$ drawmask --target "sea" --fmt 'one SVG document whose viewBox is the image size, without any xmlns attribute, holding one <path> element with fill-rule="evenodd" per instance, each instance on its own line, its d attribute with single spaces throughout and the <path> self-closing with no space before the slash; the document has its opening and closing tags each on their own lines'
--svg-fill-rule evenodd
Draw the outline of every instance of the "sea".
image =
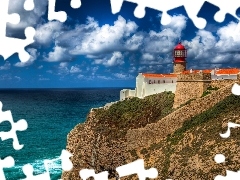
<svg viewBox="0 0 240 180">
<path fill-rule="evenodd" d="M 14 150 L 12 138 L 2 141 L 0 138 L 0 154 L 1 160 L 9 156 L 13 157 L 15 161 L 15 165 L 12 167 L 4 168 L 3 170 L 6 180 L 18 180 L 26 178 L 25 174 L 23 173 L 22 166 L 29 164 L 33 166 L 33 175 L 40 175 L 45 173 L 48 171 L 50 174 L 51 180 L 56 180 L 61 179 L 62 168 L 61 167 L 61 160 L 58 159 L 63 149 L 66 149 L 67 135 L 77 124 L 84 122 L 91 108 L 96 108 L 104 106 L 106 103 L 111 102 L 118 101 L 121 88 L 86 88 L 82 89 L 0 89 L 0 100 L 3 104 L 2 111 L 10 110 L 15 123 L 19 120 L 24 119 L 28 122 L 28 128 L 24 131 L 17 131 L 18 142 L 23 145 L 23 148 L 19 150 Z M 11 126 L 10 122 L 6 120 L 0 124 L 0 132 L 2 131 L 7 132 L 11 130 Z M 44 160 L 48 160 L 47 168 L 44 165 Z"/>
</svg>

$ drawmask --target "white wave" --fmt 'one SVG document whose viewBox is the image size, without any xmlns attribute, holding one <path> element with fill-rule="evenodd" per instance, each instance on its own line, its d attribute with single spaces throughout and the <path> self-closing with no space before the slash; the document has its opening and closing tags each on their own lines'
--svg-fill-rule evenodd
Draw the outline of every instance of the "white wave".
<svg viewBox="0 0 240 180">
<path fill-rule="evenodd" d="M 61 172 L 62 172 L 62 168 L 61 161 L 58 156 L 54 158 L 50 159 L 38 159 L 32 162 L 27 162 L 32 165 L 34 169 L 34 174 L 40 174 L 45 172 L 48 171 L 51 173 L 49 174 L 55 174 Z M 13 171 L 19 171 L 17 172 L 21 171 L 21 170 L 24 165 L 23 163 L 23 165 L 19 165 L 15 166 L 12 168 L 10 168 L 15 170 Z M 48 162 L 44 164 L 44 161 Z"/>
</svg>

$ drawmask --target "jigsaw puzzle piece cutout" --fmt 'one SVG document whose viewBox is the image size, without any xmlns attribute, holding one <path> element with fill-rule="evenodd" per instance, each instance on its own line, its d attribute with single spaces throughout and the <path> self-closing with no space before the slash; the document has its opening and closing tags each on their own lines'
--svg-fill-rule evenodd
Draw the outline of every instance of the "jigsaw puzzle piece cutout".
<svg viewBox="0 0 240 180">
<path fill-rule="evenodd" d="M 233 85 L 231 90 L 232 94 L 239 96 L 240 96 L 240 85 L 236 83 L 233 84 L 235 85 Z"/>
<path fill-rule="evenodd" d="M 214 17 L 215 21 L 219 22 L 223 22 L 225 19 L 226 14 L 228 13 L 230 14 L 237 19 L 240 20 L 240 19 L 236 14 L 237 9 L 240 7 L 240 1 L 238 0 L 225 0 L 221 1 L 217 0 L 206 0 L 210 3 L 220 8 L 220 10 L 216 13 Z"/>
<path fill-rule="evenodd" d="M 8 121 L 11 125 L 11 130 L 7 132 L 0 132 L 0 136 L 2 140 L 3 141 L 9 139 L 13 139 L 13 147 L 15 150 L 19 150 L 23 148 L 23 145 L 20 145 L 18 139 L 16 132 L 19 131 L 23 131 L 27 129 L 28 125 L 26 120 L 22 119 L 16 122 L 14 122 L 12 116 L 11 111 L 1 111 L 0 114 L 0 123 L 2 123 L 4 121 Z M 0 100 L 0 107 L 2 110 L 2 103 Z"/>
<path fill-rule="evenodd" d="M 167 4 L 165 0 L 157 0 L 159 1 L 153 0 L 125 0 L 129 2 L 138 4 L 134 12 L 134 14 L 137 18 L 141 18 L 145 16 L 145 9 L 146 7 L 157 10 L 162 12 L 161 24 L 164 25 L 168 25 L 171 21 L 171 16 L 167 13 L 168 11 L 176 8 L 182 6 L 184 6 L 187 13 L 189 17 L 197 28 L 202 29 L 206 27 L 207 21 L 203 18 L 198 17 L 197 15 L 202 7 L 205 1 L 206 0 L 199 0 L 195 1 L 191 0 L 180 0 L 182 1 L 174 0 L 168 0 Z M 115 0 L 111 0 L 111 3 L 112 13 L 115 14 L 119 12 L 121 8 L 124 1 L 124 0 Z"/>
<path fill-rule="evenodd" d="M 199 29 L 204 29 L 206 27 L 207 21 L 203 18 L 198 17 L 197 15 L 201 9 L 203 5 L 205 2 L 205 0 L 199 0 L 195 1 L 189 0 L 181 0 L 181 1 L 184 5 L 184 6 L 189 18 L 193 21 L 194 25 Z"/>
<path fill-rule="evenodd" d="M 12 14 L 11 14 L 7 17 L 7 21 L 12 24 L 18 24 L 20 22 L 20 18 L 19 14 L 15 13 Z"/>
<path fill-rule="evenodd" d="M 216 21 L 220 23 L 224 21 L 226 17 L 226 14 L 229 14 L 236 18 L 240 23 L 240 19 L 237 15 L 237 10 L 240 6 L 240 0 L 232 0 L 224 1 L 212 0 L 208 0 L 208 2 L 215 5 L 219 7 L 220 9 L 214 16 L 215 21 Z M 239 36 L 240 32 L 240 24 L 239 22 L 236 28 L 235 33 L 234 35 L 233 33 L 233 37 L 235 36 Z"/>
<path fill-rule="evenodd" d="M 95 171 L 92 169 L 82 169 L 82 171 L 81 169 L 79 173 L 80 177 L 84 180 L 87 180 L 88 178 L 93 177 L 94 179 L 95 180 L 108 180 L 108 172 L 106 171 L 100 172 L 102 173 L 95 174 Z"/>
<path fill-rule="evenodd" d="M 10 168 L 14 166 L 15 165 L 15 161 L 14 161 L 13 157 L 9 156 L 5 158 L 3 159 L 4 160 L 0 159 L 0 179 L 2 180 L 6 180 L 4 173 L 3 168 Z"/>
<path fill-rule="evenodd" d="M 162 15 L 161 22 L 162 25 L 166 25 L 170 23 L 171 21 L 171 16 L 166 12 L 168 11 L 181 6 L 183 5 L 183 3 L 182 1 L 170 0 L 166 3 L 166 1 L 164 0 L 157 0 L 159 1 L 153 0 L 125 0 L 126 1 L 133 3 L 138 4 L 134 12 L 134 15 L 138 18 L 142 18 L 144 17 L 146 12 L 145 9 L 146 7 L 157 10 L 162 11 Z M 124 0 L 117 0 L 111 0 L 111 3 L 112 13 L 115 14 L 119 12 L 121 8 L 124 1 Z"/>
<path fill-rule="evenodd" d="M 21 61 L 21 62 L 25 62 L 29 60 L 31 56 L 30 56 L 28 52 L 25 51 L 25 47 L 30 44 L 34 42 L 34 40 L 33 38 L 35 34 L 35 29 L 31 27 L 29 27 L 25 29 L 25 33 L 26 39 L 19 39 L 15 38 L 3 37 L 0 41 L 0 53 L 4 58 L 5 60 L 10 57 L 10 56 L 16 52 L 18 52 L 18 55 Z M 14 43 L 14 47 L 13 45 Z"/>
<path fill-rule="evenodd" d="M 30 54 L 25 51 L 25 47 L 30 44 L 34 42 L 33 38 L 35 34 L 35 29 L 31 27 L 29 27 L 25 29 L 25 33 L 26 39 L 21 39 L 6 37 L 6 27 L 8 22 L 15 24 L 19 23 L 20 19 L 19 15 L 15 13 L 11 14 L 8 14 L 8 12 L 9 0 L 1 0 L 0 3 L 0 29 L 0 55 L 2 55 L 5 60 L 15 53 L 17 52 L 21 62 L 25 62 L 29 60 L 30 58 Z"/>
<path fill-rule="evenodd" d="M 222 134 L 220 132 L 220 136 L 223 138 L 228 138 L 229 137 L 231 132 L 230 128 L 233 128 L 240 127 L 240 124 L 232 123 L 233 122 L 228 122 L 228 128 L 226 132 Z"/>
<path fill-rule="evenodd" d="M 11 14 L 8 14 L 8 12 L 9 0 L 1 0 L 0 3 L 0 18 L 1 16 L 0 23 L 0 38 L 5 37 L 6 35 L 6 27 L 8 22 L 12 23 L 13 24 L 18 24 L 20 22 L 20 18 L 19 14 L 15 13 Z"/>
<path fill-rule="evenodd" d="M 70 4 L 72 8 L 76 9 L 81 7 L 81 0 L 71 0 L 71 3 Z"/>
<path fill-rule="evenodd" d="M 235 172 L 227 170 L 226 171 L 226 176 L 217 175 L 214 179 L 215 180 L 239 180 L 240 178 L 240 171 Z"/>
<path fill-rule="evenodd" d="M 23 172 L 26 176 L 26 178 L 22 180 L 51 180 L 49 171 L 47 163 L 49 162 L 46 160 L 44 160 L 44 164 L 46 171 L 46 172 L 41 174 L 35 175 L 33 175 L 33 172 L 34 170 L 31 164 L 27 164 L 22 167 Z"/>
<path fill-rule="evenodd" d="M 140 159 L 126 165 L 121 166 L 117 168 L 116 169 L 120 177 L 128 176 L 130 175 L 137 174 L 139 179 L 140 180 L 146 180 L 146 178 L 157 178 L 158 174 L 158 172 L 156 168 L 151 168 L 147 170 L 145 170 L 144 165 L 144 160 L 142 159 Z"/>
<path fill-rule="evenodd" d="M 55 8 L 56 0 L 48 0 L 48 19 L 49 21 L 54 20 L 59 20 L 61 22 L 65 22 L 67 18 L 67 16 L 66 12 L 63 11 L 55 12 Z"/>
<path fill-rule="evenodd" d="M 54 161 L 61 159 L 62 163 L 62 169 L 65 171 L 70 171 L 72 169 L 73 165 L 69 158 L 70 156 L 71 158 L 72 154 L 66 150 L 62 150 L 61 155 L 57 158 L 50 160 L 44 160 L 44 166 L 46 170 L 46 172 L 38 175 L 33 175 L 33 172 L 34 170 L 31 164 L 27 164 L 22 167 L 23 171 L 26 176 L 26 178 L 22 180 L 50 180 L 50 174 L 48 164 L 50 164 Z"/>
<path fill-rule="evenodd" d="M 34 4 L 34 0 L 25 0 L 24 7 L 24 9 L 27 11 L 29 11 L 33 10 L 35 5 Z"/>
<path fill-rule="evenodd" d="M 62 165 L 62 169 L 65 171 L 70 171 L 73 167 L 73 165 L 70 159 L 69 158 L 74 155 L 71 154 L 71 153 L 66 150 L 62 150 L 62 152 L 60 156 L 61 161 Z"/>
</svg>

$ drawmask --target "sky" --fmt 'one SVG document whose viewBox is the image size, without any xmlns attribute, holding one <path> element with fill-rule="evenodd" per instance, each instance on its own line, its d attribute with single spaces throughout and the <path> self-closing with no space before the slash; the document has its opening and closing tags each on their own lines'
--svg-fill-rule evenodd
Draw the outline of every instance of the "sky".
<svg viewBox="0 0 240 180">
<path fill-rule="evenodd" d="M 34 39 L 36 41 L 25 48 L 31 56 L 30 60 L 25 63 L 20 61 L 17 53 L 5 60 L 0 55 L 0 88 L 77 88 L 100 87 L 135 87 L 136 76 L 140 73 L 171 73 L 173 69 L 172 64 L 173 59 L 172 52 L 179 41 L 188 49 L 187 65 L 187 69 L 194 69 L 227 68 L 235 67 L 240 68 L 240 35 L 232 36 L 239 20 L 227 13 L 225 20 L 221 23 L 215 21 L 213 17 L 220 8 L 206 1 L 197 15 L 207 20 L 207 26 L 203 29 L 198 29 L 193 23 L 186 12 L 183 6 L 173 9 L 168 12 L 172 17 L 171 23 L 164 26 L 160 23 L 162 12 L 157 10 L 146 8 L 146 15 L 142 18 L 136 18 L 133 13 L 137 5 L 136 4 L 125 1 L 119 13 L 113 14 L 111 8 L 110 0 L 81 0 L 82 5 L 79 9 L 73 9 L 70 5 L 70 0 L 56 0 L 55 11 L 65 11 L 68 15 L 66 21 L 62 23 L 56 20 L 52 21 L 48 21 L 48 4 L 47 0 L 34 0 L 35 6 L 34 10 L 28 12 L 23 9 L 24 0 L 10 0 L 9 13 L 19 13 L 21 20 L 18 25 L 7 24 L 7 36 L 25 39 L 24 29 L 29 26 L 33 27 L 37 30 Z M 240 15 L 240 8 L 235 12 Z"/>
</svg>

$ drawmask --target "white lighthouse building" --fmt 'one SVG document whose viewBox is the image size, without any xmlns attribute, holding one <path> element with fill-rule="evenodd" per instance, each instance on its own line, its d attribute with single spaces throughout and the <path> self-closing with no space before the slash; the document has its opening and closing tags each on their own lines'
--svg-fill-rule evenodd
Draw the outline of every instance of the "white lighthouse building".
<svg viewBox="0 0 240 180">
<path fill-rule="evenodd" d="M 134 97 L 143 98 L 150 95 L 163 92 L 166 91 L 170 91 L 174 93 L 175 93 L 176 89 L 177 81 L 177 75 L 179 74 L 202 73 L 211 73 L 211 79 L 213 80 L 236 79 L 237 79 L 237 74 L 239 74 L 240 70 L 236 68 L 222 69 L 216 69 L 218 68 L 213 69 L 197 70 L 189 69 L 191 70 L 186 70 L 186 63 L 187 51 L 184 46 L 180 43 L 174 48 L 173 53 L 173 58 L 174 56 L 173 65 L 173 73 L 167 74 L 161 74 L 143 73 L 139 73 L 137 77 L 136 78 L 136 87 L 134 90 L 128 89 L 124 89 L 120 91 L 120 101 L 130 98 Z"/>
</svg>

